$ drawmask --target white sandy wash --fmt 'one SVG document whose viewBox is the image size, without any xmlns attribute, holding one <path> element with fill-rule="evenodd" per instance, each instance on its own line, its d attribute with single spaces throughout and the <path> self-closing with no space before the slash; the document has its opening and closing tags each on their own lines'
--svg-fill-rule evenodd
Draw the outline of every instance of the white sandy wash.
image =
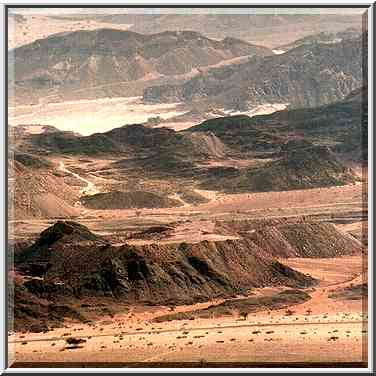
<svg viewBox="0 0 376 376">
<path fill-rule="evenodd" d="M 60 161 L 59 168 L 59 170 L 66 173 L 71 175 L 77 179 L 85 183 L 86 185 L 80 191 L 80 195 L 94 195 L 100 192 L 96 187 L 94 183 L 84 178 L 76 173 L 75 173 L 67 168 L 65 166 L 64 162 Z"/>
<path fill-rule="evenodd" d="M 57 103 L 49 103 L 36 105 L 18 106 L 9 108 L 9 123 L 13 125 L 32 124 L 36 124 L 51 125 L 61 130 L 78 132 L 83 135 L 88 135 L 99 132 L 105 132 L 117 127 L 129 124 L 141 123 L 146 122 L 149 118 L 157 116 L 163 119 L 167 119 L 176 116 L 181 115 L 185 112 L 177 110 L 179 103 L 161 104 L 144 104 L 141 97 L 120 97 L 116 98 L 103 98 L 91 100 L 81 100 Z"/>
<path fill-rule="evenodd" d="M 267 103 L 265 104 L 259 105 L 246 111 L 227 111 L 223 109 L 222 110 L 227 114 L 232 116 L 235 115 L 247 115 L 251 117 L 258 115 L 267 115 L 275 112 L 284 110 L 288 107 L 288 103 Z"/>
</svg>

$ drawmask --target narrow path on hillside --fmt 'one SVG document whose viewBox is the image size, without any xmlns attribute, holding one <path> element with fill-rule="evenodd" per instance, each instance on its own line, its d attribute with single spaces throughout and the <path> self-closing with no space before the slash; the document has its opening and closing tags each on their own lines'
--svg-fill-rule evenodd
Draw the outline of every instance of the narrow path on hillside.
<svg viewBox="0 0 376 376">
<path fill-rule="evenodd" d="M 96 194 L 100 192 L 96 187 L 94 183 L 86 179 L 74 172 L 65 167 L 64 161 L 60 161 L 59 168 L 60 171 L 67 173 L 71 175 L 77 179 L 87 184 L 86 185 L 86 186 L 80 189 L 80 195 L 92 195 Z"/>
<path fill-rule="evenodd" d="M 182 203 L 182 207 L 191 207 L 192 205 L 185 201 L 178 193 L 174 193 L 174 194 L 167 196 L 172 199 L 173 199 Z"/>
</svg>

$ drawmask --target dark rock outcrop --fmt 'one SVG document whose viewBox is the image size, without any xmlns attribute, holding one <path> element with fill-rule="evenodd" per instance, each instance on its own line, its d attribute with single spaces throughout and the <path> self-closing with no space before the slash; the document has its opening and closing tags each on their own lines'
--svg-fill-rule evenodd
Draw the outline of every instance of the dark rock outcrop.
<svg viewBox="0 0 376 376">
<path fill-rule="evenodd" d="M 44 231 L 40 239 L 29 249 L 18 259 L 15 265 L 16 269 L 24 273 L 32 274 L 30 266 L 36 263 L 42 264 L 46 267 L 37 271 L 36 275 L 43 280 L 26 283 L 26 287 L 41 298 L 51 299 L 59 295 L 72 293 L 74 297 L 87 296 L 114 296 L 130 302 L 151 302 L 155 304 L 163 304 L 173 300 L 176 304 L 189 303 L 244 292 L 251 288 L 273 285 L 285 285 L 293 287 L 307 287 L 314 283 L 314 280 L 274 261 L 270 256 L 264 255 L 260 246 L 249 240 L 230 240 L 214 242 L 205 241 L 195 244 L 156 244 L 137 246 L 125 244 L 121 246 L 113 246 L 95 239 L 95 235 L 89 237 L 85 229 L 77 238 L 72 237 L 71 227 L 68 223 L 66 234 L 61 238 L 61 230 L 52 240 L 46 234 L 56 234 L 56 225 Z"/>
<path fill-rule="evenodd" d="M 338 160 L 334 154 L 325 146 L 315 146 L 308 142 L 297 142 L 293 141 L 283 146 L 278 158 L 259 167 L 240 170 L 236 171 L 232 177 L 227 174 L 220 177 L 214 177 L 209 175 L 202 185 L 203 187 L 211 189 L 218 189 L 233 192 L 256 192 L 279 191 L 344 185 L 346 184 L 355 183 L 358 179 L 352 171 Z"/>
<path fill-rule="evenodd" d="M 367 120 L 368 92 L 366 82 L 364 86 L 351 92 L 345 99 L 332 104 L 313 108 L 291 109 L 276 112 L 272 114 L 256 116 L 251 118 L 245 115 L 231 116 L 211 119 L 188 129 L 187 132 L 212 132 L 227 146 L 242 153 L 278 151 L 282 144 L 293 139 L 302 139 L 320 145 L 329 145 L 337 153 L 350 155 L 355 160 L 367 160 L 368 124 Z"/>
</svg>

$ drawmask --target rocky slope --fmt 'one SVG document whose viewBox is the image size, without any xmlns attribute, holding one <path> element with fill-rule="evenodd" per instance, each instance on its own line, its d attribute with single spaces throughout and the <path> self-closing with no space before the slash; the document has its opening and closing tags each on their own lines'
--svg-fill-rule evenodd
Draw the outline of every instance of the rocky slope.
<svg viewBox="0 0 376 376">
<path fill-rule="evenodd" d="M 362 247 L 358 241 L 348 234 L 341 232 L 331 223 L 304 223 L 298 224 L 272 226 L 260 229 L 249 235 L 249 238 L 262 247 L 270 254 L 277 257 L 334 257 L 358 254 L 362 252 Z"/>
<path fill-rule="evenodd" d="M 245 13 L 224 13 L 220 11 L 209 15 L 199 11 L 182 14 L 171 14 L 167 13 L 155 14 L 118 14 L 97 16 L 98 20 L 120 24 L 130 25 L 131 30 L 146 34 L 171 30 L 178 30 L 183 25 L 188 29 L 197 31 L 211 38 L 224 38 L 228 36 L 245 40 L 272 48 L 276 48 L 280 43 L 282 34 L 287 44 L 299 38 L 324 31 L 329 32 L 336 32 L 344 30 L 351 26 L 361 30 L 362 24 L 362 16 L 358 14 L 287 14 L 279 13 L 275 14 Z"/>
<path fill-rule="evenodd" d="M 271 258 L 262 256 L 259 246 L 248 240 L 229 240 L 218 242 L 201 242 L 197 244 L 180 244 L 132 246 L 127 244 L 120 246 L 114 246 L 90 233 L 85 227 L 72 222 L 57 222 L 54 226 L 44 231 L 36 242 L 18 253 L 15 262 L 16 269 L 24 274 L 43 278 L 34 280 L 26 285 L 32 293 L 45 298 L 56 298 L 60 295 L 65 296 L 114 296 L 132 302 L 151 302 L 155 304 L 162 304 L 170 301 L 179 304 L 209 299 L 218 296 L 225 296 L 246 291 L 250 288 L 281 284 L 293 287 L 309 286 L 313 283 L 312 279 L 285 266 Z"/>
<path fill-rule="evenodd" d="M 309 35 L 298 39 L 291 43 L 281 45 L 276 48 L 276 50 L 283 51 L 287 51 L 294 48 L 304 45 L 317 44 L 330 44 L 337 43 L 341 41 L 346 40 L 356 39 L 361 37 L 362 32 L 360 28 L 349 28 L 344 30 L 336 32 L 327 32 L 323 31 L 317 34 Z"/>
<path fill-rule="evenodd" d="M 335 156 L 327 147 L 321 146 L 315 146 L 308 142 L 297 142 L 291 141 L 282 146 L 282 150 L 276 159 L 259 167 L 240 169 L 224 169 L 220 170 L 216 169 L 211 173 L 210 169 L 202 185 L 204 188 L 224 190 L 231 193 L 238 192 L 256 192 L 281 191 L 342 185 L 354 183 L 358 180 L 353 172 L 339 161 Z"/>
<path fill-rule="evenodd" d="M 100 193 L 89 196 L 83 196 L 81 199 L 82 204 L 87 208 L 96 209 L 103 209 L 107 210 L 120 209 L 143 208 L 163 208 L 181 206 L 182 204 L 180 201 L 150 192 L 142 191 L 129 191 L 125 192 L 115 191 L 110 192 Z"/>
<path fill-rule="evenodd" d="M 93 155 L 98 154 L 119 154 L 128 155 L 132 157 L 152 155 L 158 155 L 167 153 L 173 155 L 185 154 L 188 159 L 224 156 L 226 148 L 216 136 L 209 132 L 193 134 L 189 133 L 179 133 L 167 128 L 152 128 L 139 124 L 132 124 L 117 128 L 104 133 L 98 133 L 88 136 L 82 136 L 69 132 L 55 132 L 31 135 L 25 140 L 24 148 L 30 147 L 36 150 L 52 153 Z"/>
<path fill-rule="evenodd" d="M 46 160 L 40 157 L 17 152 L 14 155 L 15 159 L 9 159 L 9 199 L 8 204 L 10 216 L 16 220 L 30 218 L 43 218 L 74 217 L 79 214 L 79 210 L 73 206 L 78 199 L 78 189 L 74 187 L 61 176 L 56 173 L 50 163 Z"/>
<path fill-rule="evenodd" d="M 139 80 L 144 81 L 187 74 L 199 67 L 214 65 L 221 61 L 247 55 L 260 55 L 273 54 L 269 49 L 238 40 L 226 38 L 220 41 L 212 40 L 194 31 L 171 31 L 150 35 L 144 35 L 128 31 L 109 29 L 99 29 L 97 30 L 82 30 L 52 35 L 10 51 L 10 78 L 14 73 L 15 91 L 17 101 L 44 100 L 52 94 L 54 101 L 60 98 L 71 100 L 73 97 L 77 99 L 88 98 L 96 87 L 107 86 L 103 96 L 135 96 L 131 86 L 124 86 L 120 92 L 116 88 L 119 84 Z"/>
<path fill-rule="evenodd" d="M 362 249 L 357 241 L 331 224 L 301 222 L 297 223 L 285 223 L 281 219 L 270 221 L 266 224 L 243 221 L 217 223 L 217 230 L 239 235 L 239 239 L 210 242 L 167 244 L 154 244 L 134 246 L 128 244 L 114 245 L 106 239 L 92 233 L 88 228 L 75 222 L 59 221 L 42 232 L 34 243 L 20 245 L 15 254 L 15 298 L 14 305 L 17 309 L 16 328 L 24 329 L 35 323 L 34 331 L 43 330 L 52 324 L 59 325 L 58 318 L 69 317 L 79 321 L 85 319 L 70 307 L 70 303 L 90 297 L 101 297 L 114 298 L 119 302 L 151 304 L 189 304 L 218 297 L 230 297 L 247 292 L 253 288 L 269 286 L 288 286 L 292 288 L 305 288 L 313 285 L 317 282 L 309 276 L 293 270 L 277 260 L 286 257 L 334 257 L 361 253 Z M 306 293 L 292 292 L 291 298 L 278 296 L 269 301 L 233 301 L 242 308 L 251 305 L 255 310 L 258 304 L 275 305 L 296 304 L 309 298 Z M 151 228 L 149 234 L 158 229 Z"/>
<path fill-rule="evenodd" d="M 196 76 L 182 84 L 163 86 L 152 86 L 146 89 L 144 93 L 145 100 L 157 102 L 179 101 L 192 102 L 205 100 L 230 109 L 242 110 L 249 109 L 257 105 L 268 103 L 286 103 L 293 107 L 313 107 L 344 99 L 349 93 L 362 85 L 362 64 L 367 55 L 363 41 L 363 36 L 353 39 L 331 44 L 312 44 L 299 46 L 283 54 L 263 57 L 254 57 L 245 63 L 234 66 L 229 65 L 218 68 L 213 68 L 202 74 Z"/>
<path fill-rule="evenodd" d="M 9 297 L 9 309 L 14 315 L 10 320 L 9 329 L 17 331 L 44 332 L 49 330 L 52 327 L 58 327 L 63 325 L 65 319 L 68 319 L 83 322 L 85 319 L 79 312 L 67 305 L 63 305 L 41 297 L 29 291 L 25 285 L 22 276 L 13 273 L 12 278 L 14 282 L 13 290 Z"/>
<path fill-rule="evenodd" d="M 277 218 L 261 218 L 256 220 L 216 221 L 215 232 L 225 235 L 235 235 L 241 238 L 249 239 L 261 247 L 265 255 L 281 258 L 299 257 L 318 258 L 329 258 L 360 254 L 367 251 L 365 246 L 354 236 L 343 231 L 333 224 L 328 222 L 318 222 L 316 218 L 304 217 L 282 217 Z"/>
<path fill-rule="evenodd" d="M 368 138 L 367 109 L 368 99 L 367 86 L 363 86 L 349 94 L 345 99 L 329 105 L 312 108 L 294 109 L 279 111 L 269 115 L 260 115 L 251 118 L 245 115 L 223 117 L 209 120 L 188 129 L 187 132 L 212 132 L 226 145 L 232 149 L 240 151 L 243 155 L 248 152 L 279 151 L 282 144 L 293 138 L 303 138 L 318 145 L 329 145 L 337 154 L 351 154 L 353 159 L 360 160 L 367 158 L 367 142 Z"/>
</svg>

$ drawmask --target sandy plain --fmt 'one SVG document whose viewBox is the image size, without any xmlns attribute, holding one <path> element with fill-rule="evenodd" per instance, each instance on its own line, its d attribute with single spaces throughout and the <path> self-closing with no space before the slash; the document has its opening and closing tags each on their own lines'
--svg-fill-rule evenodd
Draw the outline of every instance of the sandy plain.
<svg viewBox="0 0 376 376">
<path fill-rule="evenodd" d="M 276 366 L 295 364 L 310 366 L 327 364 L 365 367 L 367 360 L 368 323 L 366 298 L 350 299 L 329 297 L 334 290 L 367 282 L 367 255 L 358 255 L 325 259 L 282 259 L 283 263 L 319 280 L 319 285 L 306 291 L 312 298 L 305 303 L 289 307 L 290 313 L 285 309 L 252 313 L 244 321 L 235 310 L 233 315 L 155 323 L 153 319 L 171 312 L 171 307 L 115 304 L 113 300 L 101 301 L 102 305 L 113 308 L 113 312 L 110 316 L 103 315 L 89 324 L 66 321 L 65 326 L 45 333 L 11 333 L 9 340 L 10 361 L 16 366 L 73 365 L 114 366 L 160 366 L 164 365 L 199 366 L 245 364 L 250 367 L 262 364 Z M 333 222 L 342 231 L 361 233 L 366 227 L 366 184 L 359 183 L 345 186 L 278 192 L 235 194 L 226 194 L 214 191 L 196 190 L 209 199 L 208 203 L 163 209 L 121 210 L 91 210 L 78 207 L 80 215 L 73 219 L 85 225 L 92 231 L 101 235 L 117 233 L 122 244 L 122 232 L 158 224 L 178 223 L 169 237 L 161 242 L 199 242 L 203 240 L 222 240 L 233 237 L 215 232 L 216 220 L 249 219 L 308 216 L 313 220 Z M 76 188 L 81 190 L 89 187 L 94 191 L 102 191 L 106 185 L 95 169 L 105 166 L 110 160 L 103 160 L 80 162 L 76 158 L 54 159 L 57 166 L 69 172 L 79 163 L 81 170 L 77 173 L 84 184 Z M 57 220 L 19 220 L 12 223 L 15 232 L 26 237 L 33 237 Z M 218 300 L 187 306 L 177 306 L 174 312 L 183 312 L 218 304 L 224 300 Z M 263 296 L 286 289 L 285 285 L 276 288 L 254 289 L 250 293 Z M 84 342 L 74 348 L 67 346 L 66 339 L 70 337 L 81 338 Z M 150 240 L 137 240 L 128 241 L 134 244 L 146 244 Z M 358 174 L 366 181 L 364 171 L 357 169 Z M 89 299 L 86 303 L 97 304 Z"/>
<path fill-rule="evenodd" d="M 286 310 L 264 311 L 251 314 L 244 320 L 237 315 L 208 319 L 182 320 L 169 322 L 155 323 L 151 319 L 170 312 L 169 307 L 126 307 L 126 313 L 118 312 L 112 317 L 104 317 L 94 325 L 87 325 L 67 322 L 64 328 L 56 329 L 47 333 L 16 333 L 10 336 L 10 350 L 16 362 L 45 362 L 49 363 L 62 362 L 115 362 L 126 363 L 141 362 L 146 365 L 161 362 L 199 362 L 203 363 L 218 362 L 242 362 L 257 363 L 262 362 L 279 364 L 285 362 L 323 363 L 328 362 L 366 362 L 367 328 L 366 301 L 358 300 L 338 300 L 327 297 L 331 290 L 361 281 L 364 275 L 363 257 L 354 256 L 337 259 L 291 259 L 283 261 L 299 270 L 320 278 L 320 284 L 310 293 L 312 298 L 305 303 L 292 307 L 293 315 L 287 315 Z M 212 302 L 176 307 L 176 312 L 193 310 L 222 302 L 218 300 Z M 86 340 L 80 348 L 68 349 L 65 340 L 70 336 Z M 266 295 L 277 289 L 260 289 L 252 292 L 256 294 Z M 341 271 L 337 269 L 341 262 Z"/>
</svg>

